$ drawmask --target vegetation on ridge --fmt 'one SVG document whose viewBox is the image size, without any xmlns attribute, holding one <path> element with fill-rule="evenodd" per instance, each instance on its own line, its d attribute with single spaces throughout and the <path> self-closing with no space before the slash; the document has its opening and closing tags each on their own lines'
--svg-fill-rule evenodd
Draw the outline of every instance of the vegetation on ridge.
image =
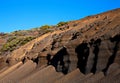
<svg viewBox="0 0 120 83">
<path fill-rule="evenodd" d="M 9 53 L 23 45 L 32 40 L 44 34 L 49 32 L 53 32 L 53 31 L 57 29 L 55 28 L 58 28 L 67 24 L 69 23 L 67 22 L 59 22 L 58 24 L 54 26 L 48 25 L 44 25 L 40 27 L 29 29 L 31 30 L 20 30 L 9 33 L 6 33 L 6 34 L 2 32 L 0 34 L 0 38 L 1 40 L 5 40 L 4 43 L 2 43 L 0 42 L 1 43 L 0 46 L 0 55 L 6 55 L 6 53 Z"/>
<path fill-rule="evenodd" d="M 19 46 L 21 46 L 34 39 L 34 37 L 30 37 L 18 38 L 15 36 L 16 37 L 12 37 L 7 40 L 7 44 L 6 42 L 2 47 L 0 51 L 3 52 L 10 51 L 10 52 L 17 48 Z"/>
<path fill-rule="evenodd" d="M 57 25 L 58 27 L 68 24 L 68 22 L 59 22 Z"/>
</svg>

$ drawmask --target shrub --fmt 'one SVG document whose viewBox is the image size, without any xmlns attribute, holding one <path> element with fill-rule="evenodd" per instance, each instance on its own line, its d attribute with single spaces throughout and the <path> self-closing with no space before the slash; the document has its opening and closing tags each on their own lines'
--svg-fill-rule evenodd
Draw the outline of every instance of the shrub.
<svg viewBox="0 0 120 83">
<path fill-rule="evenodd" d="M 45 26 L 41 26 L 40 29 L 42 30 L 46 30 L 52 27 L 48 25 L 43 25 Z"/>
<path fill-rule="evenodd" d="M 19 43 L 21 45 L 23 45 L 30 41 L 34 39 L 34 37 L 28 37 L 21 39 Z"/>
<path fill-rule="evenodd" d="M 13 40 L 16 39 L 16 36 L 12 36 L 14 37 L 11 37 L 6 41 L 9 42 Z"/>
<path fill-rule="evenodd" d="M 12 51 L 16 49 L 17 47 L 21 46 L 34 39 L 34 37 L 27 37 L 23 38 L 12 38 L 8 40 L 6 44 L 4 44 L 0 51 L 3 52 L 8 51 Z"/>
<path fill-rule="evenodd" d="M 60 22 L 56 25 L 59 27 L 67 24 L 67 22 Z"/>
<path fill-rule="evenodd" d="M 4 51 L 2 52 L 7 51 L 13 51 L 16 46 L 19 42 L 19 40 L 16 40 L 8 42 L 6 44 L 5 43 L 1 49 L 1 51 Z"/>
</svg>

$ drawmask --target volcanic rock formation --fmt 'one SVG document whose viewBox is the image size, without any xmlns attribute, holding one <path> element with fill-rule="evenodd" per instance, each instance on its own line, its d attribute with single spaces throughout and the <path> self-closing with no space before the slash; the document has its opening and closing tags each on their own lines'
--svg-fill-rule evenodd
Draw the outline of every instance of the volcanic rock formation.
<svg viewBox="0 0 120 83">
<path fill-rule="evenodd" d="M 23 83 L 81 83 L 107 83 L 105 82 L 114 83 L 119 83 L 120 81 L 120 28 L 120 9 L 116 9 L 111 11 L 110 11 L 100 14 L 86 17 L 80 20 L 68 22 L 68 23 L 62 26 L 56 28 L 55 27 L 53 32 L 49 32 L 40 36 L 15 50 L 6 56 L 1 56 L 0 61 L 0 83 L 7 83 L 11 82 L 14 83 L 18 82 Z"/>
</svg>

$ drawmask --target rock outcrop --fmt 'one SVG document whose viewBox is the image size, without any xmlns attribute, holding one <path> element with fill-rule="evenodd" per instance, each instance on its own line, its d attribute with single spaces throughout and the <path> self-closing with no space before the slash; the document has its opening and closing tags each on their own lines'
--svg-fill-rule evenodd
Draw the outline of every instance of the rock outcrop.
<svg viewBox="0 0 120 83">
<path fill-rule="evenodd" d="M 6 56 L 6 61 L 7 65 L 3 64 L 6 67 L 12 66 L 18 62 L 22 61 L 23 65 L 15 71 L 2 78 L 0 78 L 2 83 L 2 81 L 9 82 L 5 80 L 11 80 L 16 82 L 22 79 L 21 83 L 24 82 L 31 83 L 35 82 L 36 83 L 42 82 L 47 83 L 68 83 L 76 81 L 76 83 L 100 83 L 104 83 L 108 80 L 112 83 L 117 82 L 115 83 L 119 83 L 120 79 L 116 79 L 120 77 L 120 66 L 119 68 L 120 62 L 120 9 L 116 9 L 111 11 L 96 15 L 87 17 L 80 20 L 70 22 L 67 24 L 60 27 L 59 27 L 52 32 L 47 33 L 31 41 L 17 49 L 13 51 L 13 52 Z M 20 71 L 18 70 L 22 70 L 22 66 L 27 69 L 27 63 L 30 67 L 30 63 L 32 68 L 28 67 L 30 71 L 30 72 L 24 70 L 24 74 L 18 72 Z M 14 72 L 16 72 L 20 74 L 21 78 L 13 77 L 10 76 L 17 74 Z M 29 75 L 28 73 L 33 72 L 35 71 L 37 71 L 36 72 Z M 30 62 L 29 63 L 27 62 L 31 60 L 34 62 Z M 5 62 L 4 59 L 1 58 L 2 61 Z M 36 65 L 34 64 L 32 63 L 36 63 Z M 41 76 L 43 75 L 44 77 Z"/>
</svg>

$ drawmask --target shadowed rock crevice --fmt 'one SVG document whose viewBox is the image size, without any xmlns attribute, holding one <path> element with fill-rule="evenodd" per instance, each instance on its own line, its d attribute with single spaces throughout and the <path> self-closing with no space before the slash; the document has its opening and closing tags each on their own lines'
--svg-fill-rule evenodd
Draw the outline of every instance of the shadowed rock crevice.
<svg viewBox="0 0 120 83">
<path fill-rule="evenodd" d="M 76 38 L 82 34 L 79 32 L 75 32 L 77 33 L 73 33 L 71 40 L 78 39 Z"/>
<path fill-rule="evenodd" d="M 50 60 L 49 64 L 53 65 L 56 69 L 58 72 L 63 72 L 65 74 L 69 73 L 68 72 L 69 67 L 70 63 L 69 56 L 67 51 L 65 47 L 62 47 L 62 49 L 56 53 L 52 59 Z M 50 56 L 50 54 L 48 57 L 49 60 Z"/>
<path fill-rule="evenodd" d="M 46 58 L 47 60 L 47 65 L 50 65 L 51 63 L 51 57 L 52 57 L 49 53 Z"/>
<path fill-rule="evenodd" d="M 115 45 L 113 49 L 113 53 L 112 54 L 109 58 L 107 65 L 105 69 L 103 69 L 103 73 L 104 71 L 105 75 L 110 65 L 114 62 L 117 52 L 120 47 L 119 48 L 120 40 L 120 35 L 116 35 L 116 36 L 110 39 L 112 43 L 115 43 Z"/>
<path fill-rule="evenodd" d="M 34 59 L 30 59 L 37 64 L 39 64 L 39 57 L 38 57 Z"/>
<path fill-rule="evenodd" d="M 101 39 L 97 39 L 94 43 L 93 47 L 94 46 L 93 54 L 94 52 L 95 58 L 94 56 L 94 61 L 93 66 L 91 72 L 94 73 L 96 72 L 96 68 L 97 64 L 99 51 L 99 47 L 101 43 Z"/>
<path fill-rule="evenodd" d="M 24 64 L 25 63 L 29 60 L 31 60 L 38 65 L 39 61 L 39 57 L 34 58 L 30 59 L 29 57 L 25 57 L 21 60 Z"/>
<path fill-rule="evenodd" d="M 84 72 L 85 74 L 86 68 L 85 70 L 87 62 L 89 54 L 89 48 L 87 43 L 83 43 L 81 44 L 78 46 L 77 46 L 75 50 L 77 54 L 78 60 L 77 66 L 83 74 Z"/>
<path fill-rule="evenodd" d="M 25 63 L 29 60 L 30 60 L 37 64 L 37 67 L 40 67 L 47 64 L 47 61 L 46 56 L 38 56 L 30 59 L 29 57 L 25 57 L 21 60 L 24 64 Z"/>
</svg>

